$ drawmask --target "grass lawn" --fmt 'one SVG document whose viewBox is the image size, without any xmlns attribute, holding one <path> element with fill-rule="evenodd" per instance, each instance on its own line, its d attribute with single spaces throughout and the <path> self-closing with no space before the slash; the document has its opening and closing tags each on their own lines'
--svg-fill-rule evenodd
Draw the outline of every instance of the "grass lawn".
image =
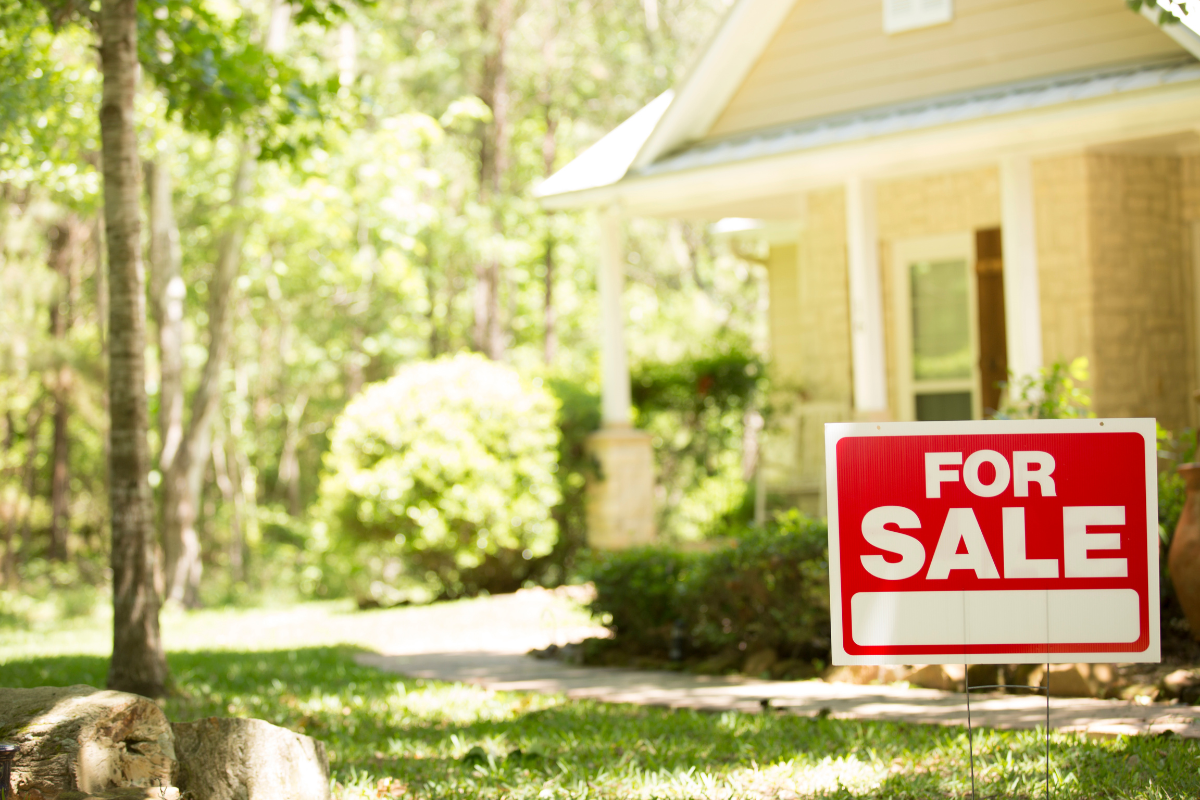
<svg viewBox="0 0 1200 800">
<path fill-rule="evenodd" d="M 496 798 L 778 798 L 811 797 L 929 798 L 970 796 L 965 729 L 799 718 L 778 714 L 709 714 L 567 700 L 563 697 L 494 692 L 469 686 L 400 678 L 353 664 L 352 653 L 386 631 L 403 631 L 406 610 L 360 613 L 327 602 L 272 611 L 206 611 L 165 617 L 170 664 L 180 694 L 165 703 L 173 721 L 221 715 L 258 717 L 321 739 L 329 746 L 337 797 Z M 1123 738 L 1093 742 L 1074 734 L 1056 734 L 1051 742 L 1052 798 L 1200 798 L 1200 745 L 1175 738 Z M 35 632 L 0 629 L 0 686 L 104 684 L 108 635 L 101 620 L 72 626 L 52 625 Z M 977 732 L 975 765 L 980 797 L 1043 797 L 1044 748 L 1040 732 Z"/>
</svg>

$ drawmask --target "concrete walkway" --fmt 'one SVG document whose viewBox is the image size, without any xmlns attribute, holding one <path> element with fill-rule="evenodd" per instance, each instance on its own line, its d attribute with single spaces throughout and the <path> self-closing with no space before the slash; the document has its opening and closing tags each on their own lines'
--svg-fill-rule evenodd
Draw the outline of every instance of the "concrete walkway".
<svg viewBox="0 0 1200 800">
<path fill-rule="evenodd" d="M 827 683 L 820 681 L 769 681 L 738 677 L 712 677 L 681 673 L 612 668 L 571 666 L 514 652 L 478 651 L 405 653 L 391 655 L 370 653 L 357 656 L 360 664 L 413 677 L 469 683 L 497 690 L 553 693 L 608 702 L 715 711 L 735 710 L 758 713 L 764 706 L 799 715 L 963 726 L 967 715 L 966 695 L 932 690 Z M 1084 732 L 1097 738 L 1125 734 L 1153 735 L 1169 732 L 1188 738 L 1200 739 L 1200 707 L 1075 698 L 1051 698 L 1051 724 L 1054 729 Z M 972 695 L 970 709 L 972 724 L 1003 729 L 1031 729 L 1045 724 L 1045 697 L 978 693 Z"/>
</svg>

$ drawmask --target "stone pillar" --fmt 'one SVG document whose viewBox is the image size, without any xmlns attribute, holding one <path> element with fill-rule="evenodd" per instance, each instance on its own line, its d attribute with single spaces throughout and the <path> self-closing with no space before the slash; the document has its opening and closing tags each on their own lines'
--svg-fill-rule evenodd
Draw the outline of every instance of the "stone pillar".
<svg viewBox="0 0 1200 800">
<path fill-rule="evenodd" d="M 651 438 L 649 434 L 630 428 L 605 428 L 592 435 L 588 441 L 589 452 L 595 457 L 600 473 L 589 482 L 587 496 L 587 541 L 589 547 L 597 549 L 622 549 L 653 542 L 655 538 L 655 478 Z"/>
<path fill-rule="evenodd" d="M 588 446 L 597 463 L 599 473 L 589 481 L 587 496 L 588 546 L 600 549 L 619 549 L 651 542 L 655 537 L 654 512 L 654 470 L 651 436 L 632 427 L 630 375 L 624 338 L 624 318 L 621 301 L 624 279 L 624 260 L 619 212 L 610 206 L 601 211 L 600 261 L 598 275 L 601 327 L 602 429 L 589 438 Z"/>
</svg>

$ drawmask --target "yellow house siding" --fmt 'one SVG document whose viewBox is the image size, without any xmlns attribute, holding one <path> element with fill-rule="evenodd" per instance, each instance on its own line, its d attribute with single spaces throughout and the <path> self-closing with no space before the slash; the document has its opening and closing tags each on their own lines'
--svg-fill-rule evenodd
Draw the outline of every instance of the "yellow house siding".
<svg viewBox="0 0 1200 800">
<path fill-rule="evenodd" d="M 845 203 L 843 190 L 839 188 L 813 192 L 808 195 L 808 226 L 801 238 L 799 270 L 799 313 L 802 319 L 800 384 L 809 400 L 850 403 L 852 398 L 848 275 L 845 234 Z"/>
<path fill-rule="evenodd" d="M 1088 173 L 1086 157 L 1083 153 L 1033 161 L 1032 167 L 1034 188 L 1043 354 L 1045 364 L 1085 357 L 1094 365 L 1097 359 L 1093 347 L 1093 292 L 1088 217 Z"/>
<path fill-rule="evenodd" d="M 1188 221 L 1200 221 L 1200 155 L 1192 154 L 1181 159 L 1182 168 L 1183 194 L 1182 208 L 1183 218 Z"/>
<path fill-rule="evenodd" d="M 898 364 L 901 339 L 894 314 L 894 292 L 899 290 L 894 281 L 893 247 L 896 242 L 907 239 L 971 231 L 999 226 L 1001 214 L 998 168 L 987 167 L 880 183 L 877 188 L 877 216 L 880 241 L 880 259 L 889 397 L 889 405 L 894 415 L 900 407 Z"/>
<path fill-rule="evenodd" d="M 1127 8 L 1123 0 L 955 0 L 955 19 L 948 24 L 889 36 L 882 32 L 882 0 L 799 0 L 708 133 L 710 139 L 767 126 L 958 91 L 1137 60 L 1184 55 L 1183 48 Z"/>
<path fill-rule="evenodd" d="M 1090 186 L 1090 233 L 1093 270 L 1095 359 L 1093 377 L 1097 413 L 1103 416 L 1153 416 L 1168 428 L 1179 429 L 1190 422 L 1193 364 L 1190 331 L 1191 279 L 1185 267 L 1185 230 L 1181 213 L 1182 187 L 1180 158 L 1104 154 L 1088 155 Z"/>
<path fill-rule="evenodd" d="M 771 246 L 767 262 L 769 297 L 768 315 L 772 374 L 777 381 L 785 385 L 799 384 L 802 374 L 801 348 L 802 334 L 802 320 L 799 305 L 798 270 L 798 254 L 796 244 Z"/>
</svg>

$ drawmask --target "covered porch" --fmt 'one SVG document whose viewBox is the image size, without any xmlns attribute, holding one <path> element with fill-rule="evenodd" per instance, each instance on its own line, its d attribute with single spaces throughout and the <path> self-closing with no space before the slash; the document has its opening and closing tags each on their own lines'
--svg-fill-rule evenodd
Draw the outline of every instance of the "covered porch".
<svg viewBox="0 0 1200 800">
<path fill-rule="evenodd" d="M 764 456 L 767 485 L 811 513 L 824 514 L 824 426 L 825 421 L 983 418 L 1000 404 L 999 381 L 1036 373 L 1045 364 L 1084 355 L 1091 363 L 1097 413 L 1118 416 L 1149 415 L 1172 427 L 1195 423 L 1190 395 L 1200 373 L 1196 335 L 1197 254 L 1200 250 L 1200 67 L 1192 57 L 1080 72 L 813 120 L 690 145 L 705 120 L 686 83 L 678 100 L 667 92 L 542 185 L 540 196 L 548 208 L 596 208 L 603 239 L 598 265 L 603 327 L 604 426 L 594 443 L 603 472 L 589 519 L 592 546 L 619 547 L 653 539 L 653 462 L 649 440 L 632 429 L 621 303 L 624 263 L 622 219 L 639 215 L 712 221 L 722 232 L 769 242 L 771 358 L 775 382 L 792 395 L 791 408 L 777 422 Z M 1200 56 L 1200 37 L 1178 25 L 1172 37 Z"/>
</svg>

